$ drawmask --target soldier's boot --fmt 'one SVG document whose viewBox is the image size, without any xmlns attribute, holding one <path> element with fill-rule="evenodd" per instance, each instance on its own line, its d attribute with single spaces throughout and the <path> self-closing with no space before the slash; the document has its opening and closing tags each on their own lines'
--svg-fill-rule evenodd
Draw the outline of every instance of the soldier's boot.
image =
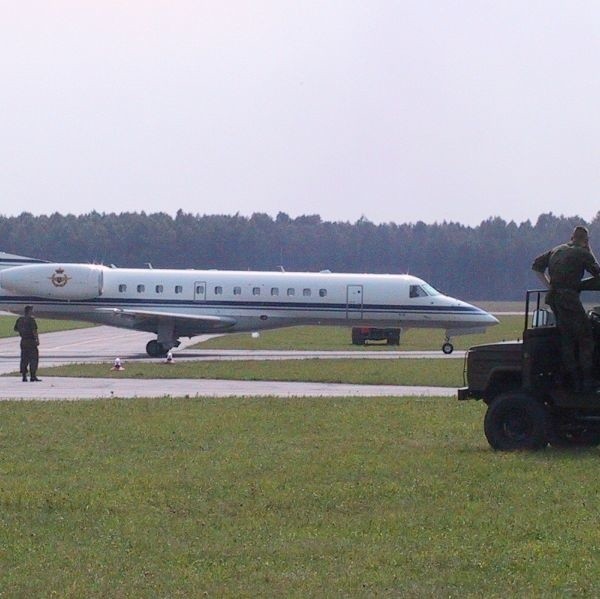
<svg viewBox="0 0 600 599">
<path fill-rule="evenodd" d="M 28 381 L 26 373 L 22 374 L 22 382 L 26 382 Z"/>
</svg>

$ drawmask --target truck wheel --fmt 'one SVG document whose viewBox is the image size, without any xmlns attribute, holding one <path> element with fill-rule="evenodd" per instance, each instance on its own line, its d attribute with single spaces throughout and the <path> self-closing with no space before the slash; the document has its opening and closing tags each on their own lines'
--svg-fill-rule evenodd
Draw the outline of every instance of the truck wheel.
<svg viewBox="0 0 600 599">
<path fill-rule="evenodd" d="M 393 345 L 397 346 L 400 345 L 400 331 L 391 331 L 387 333 L 387 344 L 389 345 Z"/>
<path fill-rule="evenodd" d="M 353 328 L 352 331 L 352 344 L 355 345 L 364 345 L 365 343 L 365 338 L 360 330 L 358 329 Z"/>
<path fill-rule="evenodd" d="M 574 448 L 595 447 L 600 445 L 600 431 L 596 428 L 589 428 L 584 426 L 574 427 L 573 428 L 566 426 L 554 422 L 550 435 L 550 444 L 556 448 Z"/>
<path fill-rule="evenodd" d="M 542 404 L 524 393 L 507 392 L 500 395 L 489 406 L 484 419 L 484 429 L 487 440 L 493 449 L 503 451 L 526 450 L 534 450 L 543 448 L 547 445 L 548 419 L 547 411 Z"/>
</svg>

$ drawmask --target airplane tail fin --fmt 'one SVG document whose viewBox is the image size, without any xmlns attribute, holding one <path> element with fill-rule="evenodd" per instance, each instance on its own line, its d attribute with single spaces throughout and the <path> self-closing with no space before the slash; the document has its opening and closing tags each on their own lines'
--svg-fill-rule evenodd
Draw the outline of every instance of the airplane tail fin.
<svg viewBox="0 0 600 599">
<path fill-rule="evenodd" d="M 43 263 L 47 261 L 16 255 L 7 253 L 0 251 L 0 270 L 16 266 L 31 264 Z"/>
</svg>

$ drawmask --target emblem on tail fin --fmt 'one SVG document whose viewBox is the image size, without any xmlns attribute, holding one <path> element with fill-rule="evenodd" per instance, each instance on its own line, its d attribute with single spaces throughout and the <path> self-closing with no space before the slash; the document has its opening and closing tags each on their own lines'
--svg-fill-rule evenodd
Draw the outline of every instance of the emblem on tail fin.
<svg viewBox="0 0 600 599">
<path fill-rule="evenodd" d="M 56 270 L 49 279 L 55 287 L 64 287 L 68 282 L 72 278 L 65 274 L 64 269 L 59 267 Z"/>
</svg>

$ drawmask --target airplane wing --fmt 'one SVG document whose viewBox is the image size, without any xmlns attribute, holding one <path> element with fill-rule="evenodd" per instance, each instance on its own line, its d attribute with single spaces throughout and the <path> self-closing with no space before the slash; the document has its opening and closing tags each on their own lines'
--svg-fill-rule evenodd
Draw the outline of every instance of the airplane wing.
<svg viewBox="0 0 600 599">
<path fill-rule="evenodd" d="M 96 308 L 97 312 L 109 313 L 123 318 L 127 318 L 139 322 L 141 328 L 145 328 L 150 325 L 152 329 L 161 322 L 168 322 L 173 323 L 182 335 L 194 334 L 223 331 L 231 327 L 236 324 L 235 318 L 210 315 L 194 315 L 177 312 L 167 312 L 148 310 L 144 310 L 113 308 Z"/>
</svg>

